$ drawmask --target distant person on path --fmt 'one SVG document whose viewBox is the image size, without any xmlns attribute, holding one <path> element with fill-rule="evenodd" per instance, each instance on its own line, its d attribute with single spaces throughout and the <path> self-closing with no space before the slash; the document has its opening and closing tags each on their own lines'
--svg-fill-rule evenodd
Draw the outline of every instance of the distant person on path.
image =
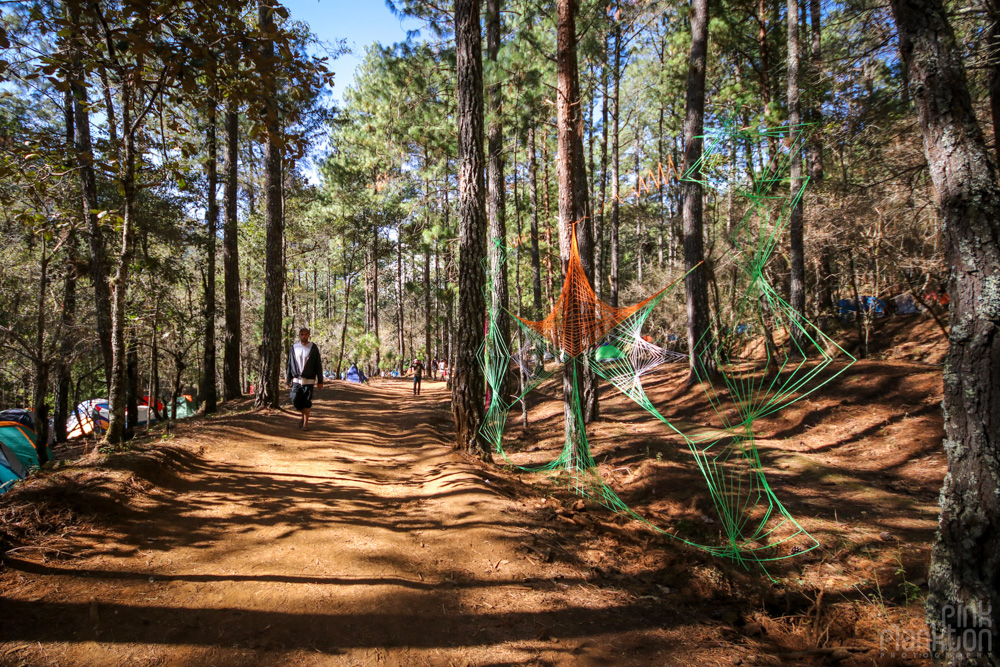
<svg viewBox="0 0 1000 667">
<path fill-rule="evenodd" d="M 424 366 L 421 359 L 415 359 L 411 368 L 414 372 L 413 394 L 418 395 L 420 394 L 422 374 L 424 370 Z"/>
<path fill-rule="evenodd" d="M 436 357 L 432 359 L 430 366 L 430 376 L 432 380 L 436 380 L 436 376 L 439 366 L 437 358 Z"/>
<path fill-rule="evenodd" d="M 299 428 L 307 431 L 314 386 L 323 389 L 323 378 L 321 357 L 318 347 L 309 341 L 310 333 L 308 328 L 303 327 L 299 331 L 299 341 L 295 343 L 289 351 L 286 375 L 286 382 L 290 388 L 290 399 L 295 409 L 301 412 Z"/>
</svg>

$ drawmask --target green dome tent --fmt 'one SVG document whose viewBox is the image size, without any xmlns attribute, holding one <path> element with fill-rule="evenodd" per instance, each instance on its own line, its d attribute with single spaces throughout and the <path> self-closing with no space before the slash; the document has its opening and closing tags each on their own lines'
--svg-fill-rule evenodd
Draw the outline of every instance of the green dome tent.
<svg viewBox="0 0 1000 667">
<path fill-rule="evenodd" d="M 0 444 L 4 445 L 6 449 L 12 452 L 26 470 L 39 467 L 37 436 L 33 430 L 18 422 L 8 421 L 0 421 Z M 51 451 L 46 448 L 50 461 L 52 457 Z"/>
</svg>

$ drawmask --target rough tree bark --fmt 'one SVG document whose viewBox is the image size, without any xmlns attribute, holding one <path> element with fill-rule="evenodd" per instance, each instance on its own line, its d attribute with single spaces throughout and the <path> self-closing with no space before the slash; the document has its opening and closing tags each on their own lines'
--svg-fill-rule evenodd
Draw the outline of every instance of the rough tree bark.
<svg viewBox="0 0 1000 667">
<path fill-rule="evenodd" d="M 224 270 L 225 327 L 223 371 L 223 395 L 225 400 L 240 398 L 243 390 L 240 375 L 240 359 L 242 342 L 241 329 L 241 304 L 238 236 L 238 154 L 239 128 L 237 104 L 231 96 L 227 103 L 224 123 L 226 134 L 226 158 L 224 180 L 223 266 Z"/>
<path fill-rule="evenodd" d="M 477 350 L 484 331 L 485 300 L 482 292 L 485 276 L 480 262 L 486 251 L 486 232 L 483 137 L 483 81 L 479 0 L 455 0 L 455 18 L 457 81 L 457 120 L 459 175 L 459 286 L 458 335 L 452 392 L 457 446 L 484 459 L 491 459 L 491 454 L 479 434 L 484 408 L 483 373 L 477 357 Z"/>
<path fill-rule="evenodd" d="M 790 196 L 794 199 L 799 196 L 803 186 L 802 177 L 802 153 L 793 140 L 798 136 L 801 117 L 799 86 L 799 22 L 800 18 L 798 0 L 787 0 L 787 98 L 789 117 L 790 137 L 793 141 L 790 165 Z M 805 271 L 803 207 L 801 197 L 793 205 L 790 212 L 789 227 L 790 259 L 790 305 L 800 318 L 805 318 Z M 789 323 L 790 333 L 801 351 L 808 339 L 803 329 Z"/>
<path fill-rule="evenodd" d="M 989 55 L 988 78 L 989 93 L 996 164 L 1000 167 L 1000 0 L 989 0 L 987 4 L 989 21 L 991 25 L 986 40 L 986 50 Z"/>
<path fill-rule="evenodd" d="M 432 304 L 431 294 L 432 290 L 431 285 L 431 246 L 429 243 L 424 245 L 422 274 L 423 282 L 424 340 L 424 353 L 423 358 L 424 364 L 429 374 L 430 363 L 430 359 L 432 352 L 432 345 L 433 323 L 431 306 Z"/>
<path fill-rule="evenodd" d="M 218 178 L 217 106 L 217 84 L 212 82 L 207 101 L 206 138 L 206 161 L 205 165 L 207 185 L 206 230 L 206 255 L 204 305 L 204 319 L 203 369 L 201 389 L 206 414 L 216 412 L 218 398 L 216 382 L 216 349 L 215 330 L 216 308 L 216 240 L 218 221 L 218 211 L 217 194 Z M 209 72 L 209 77 L 214 79 L 214 70 Z"/>
<path fill-rule="evenodd" d="M 487 90 L 487 100 L 489 116 L 488 139 L 487 188 L 487 204 L 489 231 L 488 252 L 491 275 L 493 301 L 491 305 L 498 337 L 508 345 L 510 338 L 510 320 L 507 314 L 509 306 L 509 292 L 507 266 L 501 263 L 503 251 L 497 244 L 506 245 L 505 177 L 504 172 L 502 106 L 500 71 L 496 65 L 498 57 L 501 37 L 501 0 L 486 0 L 485 24 L 488 60 L 494 65 Z M 506 372 L 502 377 L 501 396 L 508 396 Z"/>
<path fill-rule="evenodd" d="M 583 136 L 583 110 L 579 82 L 575 20 L 579 0 L 557 0 L 557 116 L 559 207 L 560 244 L 563 273 L 565 277 L 571 250 L 571 232 L 575 225 L 577 243 L 583 267 L 588 279 L 593 283 L 593 252 Z M 573 396 L 581 396 L 584 422 L 598 417 L 598 408 L 596 380 L 584 357 L 579 363 L 575 360 L 566 364 L 564 375 L 564 410 L 567 439 L 572 436 L 571 431 L 577 424 L 574 414 Z"/>
<path fill-rule="evenodd" d="M 134 331 L 129 337 L 126 347 L 125 403 L 126 407 L 126 437 L 130 439 L 134 436 L 139 419 L 138 406 L 140 389 L 139 384 L 139 367 L 138 344 Z"/>
<path fill-rule="evenodd" d="M 398 220 L 396 232 L 397 236 L 396 249 L 397 281 L 397 315 L 396 319 L 397 329 L 397 369 L 402 375 L 405 361 L 405 347 L 404 328 L 405 324 L 404 301 L 404 282 L 402 257 L 403 239 L 403 231 L 404 217 Z"/>
<path fill-rule="evenodd" d="M 136 152 L 135 139 L 140 119 L 133 121 L 131 106 L 134 100 L 134 93 L 127 77 L 121 89 L 122 107 L 122 120 L 124 151 L 121 185 L 124 196 L 122 234 L 122 241 L 113 282 L 114 287 L 111 307 L 112 361 L 109 397 L 110 409 L 110 420 L 106 438 L 109 443 L 120 443 L 126 434 L 127 424 L 125 417 L 127 380 L 125 376 L 127 352 L 125 342 L 125 316 L 126 298 L 132 255 L 135 220 L 137 214 L 135 178 L 136 168 Z"/>
<path fill-rule="evenodd" d="M 282 150 L 278 142 L 280 129 L 275 99 L 276 93 L 276 83 L 272 75 L 266 83 L 265 101 L 268 109 L 267 136 L 265 153 L 266 225 L 264 310 L 258 388 L 255 400 L 255 408 L 279 407 L 279 376 L 282 354 L 281 315 L 284 280 L 283 244 L 284 226 L 282 204 L 282 193 L 283 185 L 281 175 Z M 259 23 L 262 31 L 273 30 L 272 8 L 268 0 L 261 0 L 258 7 Z M 264 40 L 261 50 L 264 59 L 269 60 L 274 57 L 274 46 L 272 40 Z"/>
<path fill-rule="evenodd" d="M 539 245 L 539 236 L 538 214 L 539 206 L 537 180 L 537 168 L 535 136 L 537 131 L 533 126 L 530 130 L 529 165 L 529 185 L 532 210 L 530 224 L 530 258 L 532 270 L 532 276 L 533 314 L 535 318 L 540 319 L 545 316 L 542 305 L 542 290 Z"/>
<path fill-rule="evenodd" d="M 609 79 L 608 46 L 610 35 L 604 37 L 601 82 L 602 109 L 601 113 L 600 180 L 596 205 L 592 207 L 598 218 L 594 238 L 594 289 L 599 298 L 604 298 L 607 292 L 605 277 L 607 249 L 604 232 L 606 219 L 608 174 L 608 129 L 609 107 Z"/>
<path fill-rule="evenodd" d="M 620 21 L 615 17 L 613 33 L 612 85 L 612 92 L 610 101 L 611 131 L 611 203 L 610 250 L 610 269 L 609 273 L 611 305 L 617 307 L 619 303 L 620 260 L 619 256 L 620 212 L 620 82 L 622 74 L 621 69 L 621 46 L 622 38 Z"/>
<path fill-rule="evenodd" d="M 374 351 L 375 358 L 373 367 L 369 366 L 369 375 L 375 376 L 381 363 L 381 340 L 379 326 L 379 291 L 378 262 L 380 255 L 380 236 L 379 227 L 375 218 L 372 225 L 371 266 L 371 291 L 370 295 L 371 301 L 372 330 L 376 343 Z"/>
<path fill-rule="evenodd" d="M 663 268 L 664 262 L 664 241 L 667 222 L 667 209 L 665 205 L 665 179 L 661 174 L 656 177 L 657 191 L 658 213 L 657 246 L 657 254 L 658 268 Z M 661 101 L 658 115 L 657 132 L 658 142 L 657 147 L 658 151 L 657 158 L 661 173 L 664 162 L 664 143 L 663 138 L 664 108 Z M 728 214 L 732 216 L 732 208 L 730 204 Z"/>
<path fill-rule="evenodd" d="M 94 289 L 94 303 L 98 334 L 104 365 L 106 386 L 110 388 L 111 370 L 113 362 L 111 332 L 111 293 L 108 281 L 108 262 L 101 224 L 97 217 L 98 207 L 97 191 L 89 113 L 90 107 L 84 72 L 79 55 L 79 32 L 75 31 L 71 42 L 74 50 L 74 75 L 71 82 L 74 104 L 75 141 L 81 184 L 83 218 L 87 227 L 90 256 L 90 273 Z M 72 2 L 68 4 L 73 25 L 80 25 L 79 5 Z"/>
<path fill-rule="evenodd" d="M 1000 455 L 1000 195 L 986 142 L 974 112 L 959 47 L 940 0 L 890 0 L 900 35 L 900 46 L 918 116 L 943 231 L 946 261 L 951 273 L 949 288 L 951 325 L 944 375 L 945 450 L 949 465 L 942 490 L 939 528 L 932 551 L 927 615 L 935 645 L 945 665 L 995 664 L 1000 639 L 996 614 L 1000 606 Z"/>
<path fill-rule="evenodd" d="M 824 175 L 822 122 L 823 118 L 822 104 L 825 90 L 822 59 L 821 19 L 820 0 L 809 0 L 811 44 L 810 55 L 811 74 L 813 91 L 811 104 L 809 106 L 809 119 L 813 124 L 809 143 L 806 148 L 809 175 L 811 184 L 816 187 L 823 179 Z"/>
<path fill-rule="evenodd" d="M 707 289 L 707 272 L 704 266 L 698 266 L 704 261 L 703 238 L 703 210 L 701 172 L 700 168 L 693 171 L 683 183 L 683 245 L 685 269 L 690 272 L 685 276 L 688 344 L 690 359 L 690 382 L 696 382 L 714 371 L 707 344 L 710 337 L 710 322 Z M 702 140 L 705 98 L 705 79 L 708 38 L 708 0 L 693 0 L 691 18 L 691 45 L 686 93 L 685 142 L 684 172 L 700 161 L 703 150 Z"/>
<path fill-rule="evenodd" d="M 33 361 L 35 367 L 33 405 L 35 416 L 35 430 L 39 441 L 36 449 L 39 461 L 43 466 L 47 461 L 48 410 L 46 402 L 48 390 L 49 368 L 49 360 L 45 350 L 45 335 L 47 324 L 45 300 L 48 288 L 48 267 L 51 258 L 45 237 L 42 234 L 41 241 L 39 269 L 40 273 L 37 300 L 37 311 L 35 348 Z"/>
<path fill-rule="evenodd" d="M 641 162 L 642 158 L 641 143 L 641 114 L 635 113 L 635 139 L 634 168 L 636 184 L 636 240 L 635 244 L 636 258 L 636 279 L 639 283 L 643 283 L 643 255 L 645 242 L 642 223 L 644 215 L 643 196 L 642 187 L 640 187 L 641 179 Z"/>
<path fill-rule="evenodd" d="M 67 432 L 66 425 L 68 416 L 71 381 L 71 372 L 70 359 L 72 355 L 73 337 L 71 330 L 75 321 L 76 311 L 77 271 L 77 246 L 76 229 L 70 228 L 66 242 L 64 286 L 60 330 L 61 339 L 56 374 L 57 381 L 54 412 L 55 441 L 61 443 L 67 441 Z M 76 163 L 71 157 L 75 148 L 75 132 L 72 91 L 67 91 L 64 98 L 64 112 L 65 122 L 67 167 Z"/>
</svg>

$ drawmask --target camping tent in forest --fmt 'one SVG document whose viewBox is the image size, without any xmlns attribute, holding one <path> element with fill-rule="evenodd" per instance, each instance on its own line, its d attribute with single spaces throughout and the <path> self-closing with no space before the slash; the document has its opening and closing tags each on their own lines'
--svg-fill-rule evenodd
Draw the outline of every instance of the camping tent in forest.
<svg viewBox="0 0 1000 667">
<path fill-rule="evenodd" d="M 192 396 L 187 395 L 177 396 L 176 403 L 176 419 L 184 419 L 196 415 L 197 407 Z"/>
<path fill-rule="evenodd" d="M 0 493 L 5 493 L 10 486 L 15 482 L 26 477 L 28 471 L 13 451 L 0 441 Z"/>
<path fill-rule="evenodd" d="M 67 420 L 67 437 L 72 439 L 93 433 L 96 427 L 97 433 L 102 433 L 107 430 L 110 407 L 107 399 L 92 399 L 82 402 L 74 409 Z"/>
<path fill-rule="evenodd" d="M 67 420 L 67 432 L 68 438 L 76 438 L 93 433 L 96 427 L 97 434 L 102 434 L 107 430 L 110 420 L 110 405 L 108 399 L 90 399 L 79 404 Z M 145 426 L 150 415 L 150 409 L 148 405 L 148 397 L 143 397 L 137 407 L 138 411 L 138 420 L 136 426 Z M 161 415 L 165 413 L 163 403 L 157 401 Z M 182 417 L 178 409 L 178 418 Z M 152 418 L 155 424 L 155 412 Z"/>
<path fill-rule="evenodd" d="M 157 400 L 155 408 L 153 412 L 153 416 L 154 422 L 156 419 L 156 414 L 163 415 L 165 411 L 165 407 L 162 401 Z M 139 406 L 150 406 L 150 395 L 143 395 L 139 401 Z"/>
<path fill-rule="evenodd" d="M 16 409 L 0 412 L 0 493 L 5 493 L 13 483 L 26 477 L 32 470 L 39 467 L 39 446 L 45 447 L 48 459 L 52 460 L 52 453 L 44 443 L 40 444 L 35 429 L 35 415 L 27 410 Z"/>
<path fill-rule="evenodd" d="M 4 458 L 7 463 L 6 467 L 12 471 L 23 468 L 25 472 L 29 471 L 33 468 L 39 467 L 38 446 L 38 439 L 34 429 L 19 421 L 0 421 L 0 445 L 4 446 Z M 20 463 L 19 469 L 11 460 L 12 456 Z M 48 456 L 51 460 L 52 454 L 46 447 Z"/>
<path fill-rule="evenodd" d="M 352 364 L 346 373 L 345 380 L 349 382 L 358 383 L 362 383 L 367 382 L 367 378 L 364 373 L 364 372 L 359 369 L 356 364 Z"/>
</svg>

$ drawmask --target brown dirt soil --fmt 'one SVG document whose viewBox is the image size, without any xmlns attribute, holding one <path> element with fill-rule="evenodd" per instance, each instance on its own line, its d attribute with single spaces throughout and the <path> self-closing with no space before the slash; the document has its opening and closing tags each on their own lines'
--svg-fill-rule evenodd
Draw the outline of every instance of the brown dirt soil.
<svg viewBox="0 0 1000 667">
<path fill-rule="evenodd" d="M 747 568 L 707 555 L 574 497 L 550 478 L 471 461 L 451 448 L 448 396 L 441 383 L 425 382 L 423 397 L 411 397 L 405 382 L 379 381 L 369 388 L 339 383 L 319 394 L 313 430 L 301 433 L 292 414 L 239 412 L 189 421 L 163 439 L 137 445 L 129 453 L 87 457 L 36 477 L 0 500 L 0 548 L 8 547 L 0 577 L 0 665 L 369 665 L 542 665 L 925 664 L 919 656 L 928 561 L 943 470 L 940 368 L 916 361 L 861 361 L 825 389 L 759 425 L 761 455 L 772 488 L 822 548 L 768 566 Z M 641 513 L 663 523 L 700 520 L 705 500 L 702 481 L 686 466 L 677 441 L 626 399 L 605 389 L 602 419 L 588 428 L 595 457 L 616 492 Z M 560 447 L 561 405 L 544 395 L 531 405 L 529 430 L 512 425 L 507 442 L 517 463 L 544 462 Z M 671 419 L 712 426 L 713 414 L 698 388 L 683 389 L 683 370 L 673 367 L 651 379 L 648 393 Z"/>
</svg>

